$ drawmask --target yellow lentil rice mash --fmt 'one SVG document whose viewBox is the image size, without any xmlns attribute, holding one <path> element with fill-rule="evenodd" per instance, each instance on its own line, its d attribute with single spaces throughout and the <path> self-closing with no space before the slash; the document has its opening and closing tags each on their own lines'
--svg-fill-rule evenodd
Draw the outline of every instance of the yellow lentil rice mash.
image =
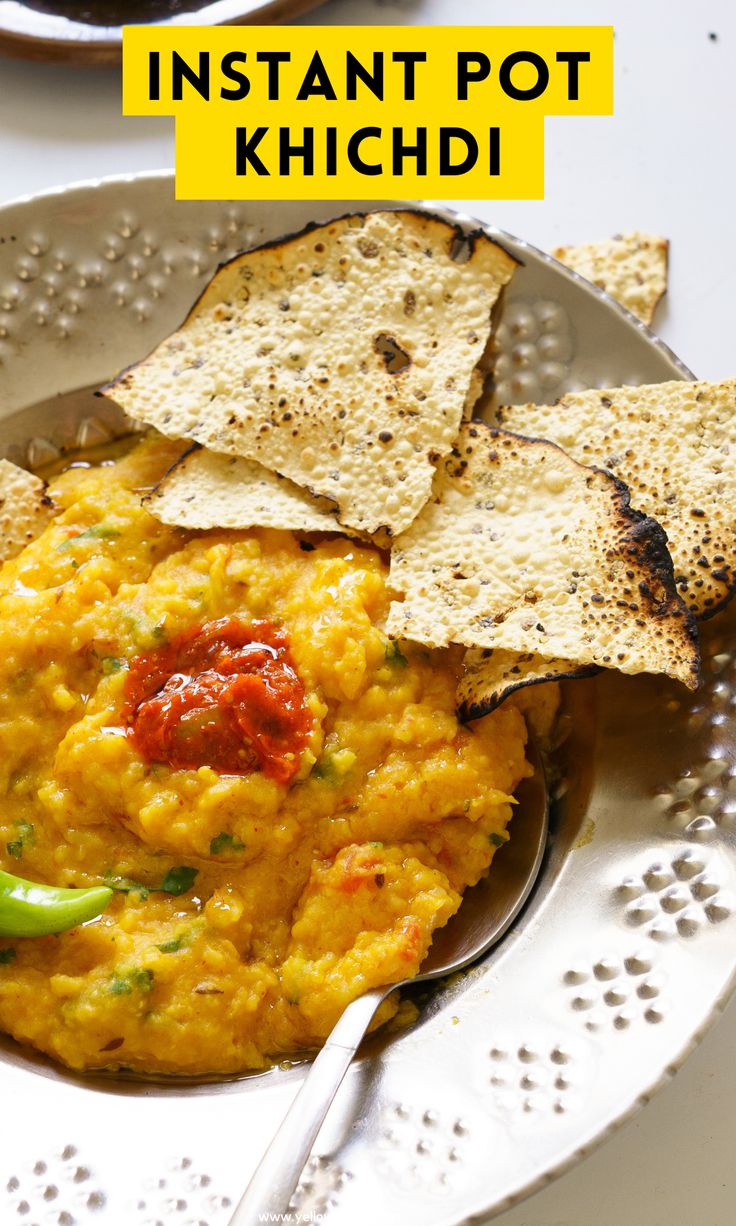
<svg viewBox="0 0 736 1226">
<path fill-rule="evenodd" d="M 469 727 L 459 725 L 453 708 L 463 649 L 429 650 L 386 639 L 387 565 L 379 550 L 343 537 L 264 530 L 195 533 L 163 526 L 140 501 L 182 448 L 151 435 L 113 465 L 66 472 L 51 487 L 61 511 L 38 539 L 0 570 L 0 776 L 0 865 L 27 878 L 67 886 L 114 884 L 114 900 L 99 919 L 59 936 L 0 941 L 0 1027 L 76 1069 L 105 1067 L 180 1074 L 240 1072 L 321 1043 L 349 1000 L 371 987 L 416 974 L 435 931 L 457 910 L 464 889 L 478 880 L 507 836 L 513 790 L 527 773 L 525 722 L 511 702 Z M 130 663 L 204 624 L 220 618 L 267 619 L 284 629 L 308 714 L 308 732 L 288 782 L 257 768 L 233 775 L 206 765 L 182 767 L 145 759 L 123 718 Z M 376 1018 L 385 1022 L 397 1005 L 390 1000 Z"/>
</svg>

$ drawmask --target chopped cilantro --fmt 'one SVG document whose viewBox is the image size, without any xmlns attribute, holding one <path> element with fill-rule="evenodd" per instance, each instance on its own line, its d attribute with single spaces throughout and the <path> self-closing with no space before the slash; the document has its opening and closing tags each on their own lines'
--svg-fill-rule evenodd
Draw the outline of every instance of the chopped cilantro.
<svg viewBox="0 0 736 1226">
<path fill-rule="evenodd" d="M 16 949 L 12 947 L 7 947 L 9 948 L 0 949 L 0 965 L 8 965 L 17 957 Z"/>
<path fill-rule="evenodd" d="M 87 537 L 95 539 L 117 539 L 121 535 L 119 531 L 104 523 L 93 526 L 81 535 Z"/>
<path fill-rule="evenodd" d="M 138 894 L 142 900 L 147 899 L 151 888 L 133 879 L 108 873 L 103 880 L 105 885 L 114 890 L 121 892 Z"/>
<path fill-rule="evenodd" d="M 311 773 L 311 777 L 325 780 L 332 783 L 336 782 L 334 772 L 328 755 L 325 755 L 316 762 L 313 767 Z"/>
<path fill-rule="evenodd" d="M 380 849 L 384 847 L 384 843 L 381 841 L 371 841 L 369 845 L 375 849 Z"/>
<path fill-rule="evenodd" d="M 493 832 L 488 837 L 491 844 L 497 847 L 503 846 L 509 839 L 509 835 L 505 833 L 500 834 Z"/>
<path fill-rule="evenodd" d="M 76 546 L 79 542 L 87 540 L 114 540 L 119 538 L 121 534 L 117 529 L 103 523 L 92 526 L 84 531 L 68 538 L 57 547 L 57 552 L 64 552 Z"/>
<path fill-rule="evenodd" d="M 385 661 L 400 667 L 406 666 L 407 662 L 407 658 L 402 652 L 397 642 L 393 641 L 389 641 L 386 645 L 385 650 Z"/>
<path fill-rule="evenodd" d="M 17 833 L 17 837 L 6 844 L 6 850 L 9 856 L 21 860 L 25 846 L 33 845 L 34 839 L 34 826 L 30 823 L 23 821 L 18 821 L 14 823 Z"/>
<path fill-rule="evenodd" d="M 151 992 L 154 976 L 152 971 L 147 969 L 134 969 L 120 974 L 115 973 L 110 977 L 109 990 L 112 995 L 127 995 L 132 993 L 134 989 L 144 992 Z"/>
<path fill-rule="evenodd" d="M 325 781 L 332 784 L 339 784 L 349 775 L 350 771 L 356 760 L 356 755 L 352 750 L 336 745 L 325 751 L 312 768 L 311 776 Z"/>
<path fill-rule="evenodd" d="M 183 946 L 185 942 L 185 937 L 181 934 L 180 936 L 157 945 L 157 948 L 164 953 L 174 953 L 179 951 Z"/>
<path fill-rule="evenodd" d="M 199 870 L 186 866 L 173 867 L 166 873 L 160 886 L 147 885 L 130 878 L 109 873 L 104 877 L 104 884 L 110 888 L 119 892 L 136 894 L 143 900 L 147 899 L 151 893 L 162 892 L 177 896 L 186 893 L 192 886 Z"/>
<path fill-rule="evenodd" d="M 187 866 L 178 866 L 170 869 L 165 876 L 160 887 L 161 891 L 177 896 L 185 893 L 191 889 L 198 874 L 198 870 Z"/>
<path fill-rule="evenodd" d="M 211 840 L 210 847 L 210 853 L 214 855 L 218 855 L 228 851 L 240 851 L 245 849 L 245 844 L 231 834 L 226 832 L 220 832 L 216 837 Z"/>
<path fill-rule="evenodd" d="M 137 609 L 134 605 L 123 607 L 123 629 L 132 636 L 137 647 L 145 649 L 150 648 L 155 645 L 161 645 L 167 642 L 167 637 L 165 627 L 165 618 L 161 618 L 157 623 L 152 622 L 151 617 Z"/>
<path fill-rule="evenodd" d="M 106 675 L 117 673 L 126 667 L 126 661 L 117 657 L 107 656 L 102 659 L 101 664 L 103 673 Z"/>
</svg>

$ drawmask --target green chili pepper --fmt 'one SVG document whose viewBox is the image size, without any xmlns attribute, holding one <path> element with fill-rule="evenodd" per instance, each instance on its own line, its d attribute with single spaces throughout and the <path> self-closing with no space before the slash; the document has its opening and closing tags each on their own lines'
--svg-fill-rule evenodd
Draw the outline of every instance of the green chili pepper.
<svg viewBox="0 0 736 1226">
<path fill-rule="evenodd" d="M 107 887 L 95 887 L 83 889 L 68 889 L 53 887 L 27 881 L 0 870 L 0 936 L 35 937 L 66 931 L 97 916 L 104 910 L 112 896 L 112 890 Z"/>
</svg>

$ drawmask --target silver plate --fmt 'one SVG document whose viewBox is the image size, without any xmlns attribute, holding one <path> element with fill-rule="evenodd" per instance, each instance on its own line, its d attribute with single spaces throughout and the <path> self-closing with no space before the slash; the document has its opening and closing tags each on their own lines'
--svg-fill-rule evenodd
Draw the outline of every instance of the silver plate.
<svg viewBox="0 0 736 1226">
<path fill-rule="evenodd" d="M 512 932 L 482 966 L 429 996 L 413 1029 L 372 1042 L 352 1071 L 322 1133 L 299 1194 L 299 1211 L 339 1224 L 395 1223 L 440 1226 L 485 1219 L 534 1190 L 589 1150 L 669 1077 L 725 1003 L 736 968 L 736 660 L 733 618 L 727 611 L 704 628 L 705 679 L 697 695 L 659 679 L 606 676 L 569 687 L 562 748 L 568 786 L 557 807 L 554 837 L 536 894 Z M 216 264 L 244 247 L 362 203 L 174 204 L 171 177 L 152 175 L 77 186 L 0 209 L 0 404 L 5 452 L 20 460 L 42 456 L 79 438 L 90 443 L 116 426 L 86 394 L 75 394 L 135 360 L 178 323 Z M 186 1086 L 75 1078 L 6 1041 L 0 1048 L 0 1097 L 12 1105 L 13 1127 L 5 1129 L 0 1172 L 0 1220 L 59 1226 L 103 1222 L 124 1226 L 222 1224 L 304 1076 L 298 1065 L 234 1082 Z M 552 400 L 564 389 L 689 377 L 689 372 L 649 331 L 598 291 L 521 241 L 498 236 L 523 262 L 504 304 L 496 364 L 503 398 Z"/>
<path fill-rule="evenodd" d="M 90 0 L 83 6 L 76 0 L 0 0 L 0 52 L 30 59 L 101 65 L 119 62 L 122 50 L 122 33 L 125 26 L 136 24 L 180 25 L 248 24 L 292 20 L 319 4 L 323 0 L 117 0 Z"/>
</svg>

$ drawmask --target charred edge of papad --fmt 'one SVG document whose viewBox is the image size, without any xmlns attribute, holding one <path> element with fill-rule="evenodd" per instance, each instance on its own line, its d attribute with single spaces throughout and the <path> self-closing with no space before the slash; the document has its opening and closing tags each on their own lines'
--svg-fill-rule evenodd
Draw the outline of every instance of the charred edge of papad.
<svg viewBox="0 0 736 1226">
<path fill-rule="evenodd" d="M 478 372 L 481 377 L 481 391 L 473 403 L 464 408 L 461 425 L 472 421 L 476 412 L 496 411 L 492 406 L 492 400 L 497 386 L 495 374 L 495 335 L 503 314 L 508 283 L 500 288 L 497 298 L 491 308 L 491 325 L 485 348 L 471 374 L 471 386 L 473 376 Z"/>
<path fill-rule="evenodd" d="M 716 614 L 722 611 L 729 605 L 736 595 L 736 568 L 729 566 L 729 578 L 723 578 L 723 573 L 720 569 L 716 572 L 710 570 L 710 576 L 727 588 L 721 600 L 699 613 L 696 617 L 696 622 L 704 622 L 709 620 Z"/>
<path fill-rule="evenodd" d="M 728 606 L 736 594 L 736 567 L 729 564 L 727 568 L 728 575 L 719 567 L 715 569 L 709 567 L 709 576 L 717 583 L 724 586 L 725 590 L 723 597 L 712 606 L 697 613 L 688 610 L 698 623 L 707 621 Z M 494 417 L 500 428 L 504 428 L 506 410 L 512 410 L 517 406 L 505 405 L 494 408 Z M 686 593 L 690 591 L 690 578 L 684 574 L 681 580 L 675 575 L 675 584 L 683 602 L 688 606 L 680 591 L 679 583 L 684 581 Z M 548 406 L 539 406 L 565 411 L 565 396 L 564 394 Z M 604 467 L 603 471 L 615 479 L 620 480 L 611 470 Z M 623 385 L 622 390 L 635 389 L 637 385 Z M 682 380 L 687 383 L 700 382 L 697 380 Z M 665 240 L 666 244 L 669 251 L 669 243 Z M 620 389 L 603 389 L 607 391 Z"/>
<path fill-rule="evenodd" d="M 621 548 L 635 560 L 642 562 L 664 589 L 665 600 L 657 600 L 649 584 L 640 581 L 639 593 L 648 603 L 653 621 L 657 621 L 667 617 L 681 619 L 683 628 L 683 645 L 690 648 L 692 684 L 687 683 L 689 688 L 696 689 L 699 683 L 701 658 L 697 619 L 685 603 L 677 590 L 672 559 L 667 546 L 668 539 L 665 531 L 657 520 L 631 507 L 631 492 L 625 482 L 608 471 L 593 465 L 585 465 L 574 459 L 558 444 L 541 437 L 521 435 L 475 418 L 468 425 L 482 428 L 494 439 L 501 437 L 512 438 L 521 443 L 545 444 L 562 453 L 566 459 L 587 473 L 592 473 L 611 483 L 615 489 L 616 507 L 624 523 Z M 450 455 L 462 458 L 456 447 Z"/>
<path fill-rule="evenodd" d="M 433 212 L 406 208 L 391 209 L 387 208 L 344 213 L 322 221 L 311 221 L 300 229 L 244 249 L 229 259 L 218 264 L 208 278 L 206 283 L 180 323 L 142 357 L 122 368 L 114 378 L 101 386 L 93 395 L 114 399 L 113 390 L 125 381 L 127 375 L 150 358 L 166 340 L 186 326 L 195 315 L 202 300 L 216 277 L 227 268 L 248 256 L 261 251 L 276 250 L 310 234 L 338 222 L 355 218 L 364 219 L 380 213 L 395 213 L 399 215 L 429 220 L 444 225 L 450 233 L 449 248 L 455 242 L 470 242 L 472 256 L 478 238 L 484 238 L 502 251 L 518 267 L 524 263 L 510 252 L 481 226 L 469 231 L 464 231 L 460 222 L 452 222 Z"/>
<path fill-rule="evenodd" d="M 631 557 L 643 558 L 646 564 L 665 591 L 665 599 L 658 599 L 649 584 L 643 581 L 639 582 L 639 592 L 647 604 L 654 619 L 665 617 L 682 617 L 685 636 L 692 648 L 693 658 L 690 669 L 693 680 L 689 688 L 696 689 L 699 683 L 701 659 L 697 618 L 685 603 L 676 586 L 672 559 L 668 549 L 667 533 L 657 520 L 630 506 L 630 489 L 621 479 L 603 469 L 595 469 L 616 484 L 620 511 L 629 519 L 630 527 L 627 533 L 630 543 L 626 548 Z"/>
<path fill-rule="evenodd" d="M 197 442 L 193 442 L 167 467 L 158 481 L 141 500 L 144 505 L 151 502 L 162 493 L 165 485 L 169 477 L 194 453 L 204 449 L 202 444 Z M 101 395 L 101 391 L 97 393 Z"/>
<path fill-rule="evenodd" d="M 604 671 L 599 665 L 588 665 L 575 668 L 571 665 L 571 672 L 553 672 L 544 676 L 520 680 L 504 686 L 499 690 L 493 691 L 479 699 L 461 702 L 456 709 L 459 722 L 465 724 L 481 718 L 501 706 L 512 694 L 525 688 L 554 681 L 586 679 L 597 675 Z M 485 649 L 490 652 L 494 649 Z"/>
</svg>

